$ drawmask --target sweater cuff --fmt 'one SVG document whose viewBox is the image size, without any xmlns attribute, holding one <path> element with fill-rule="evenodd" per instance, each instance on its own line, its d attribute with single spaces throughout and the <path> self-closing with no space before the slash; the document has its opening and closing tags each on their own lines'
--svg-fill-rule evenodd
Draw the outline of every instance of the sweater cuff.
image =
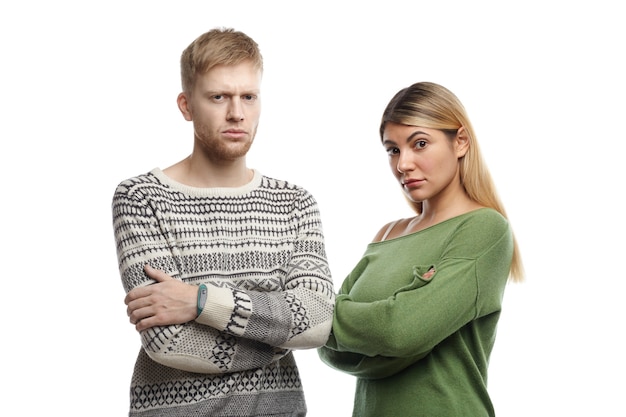
<svg viewBox="0 0 626 417">
<path fill-rule="evenodd" d="M 225 329 L 231 318 L 234 308 L 234 302 L 232 290 L 227 287 L 223 287 L 207 286 L 208 291 L 207 298 L 200 315 L 194 320 L 201 324 L 210 326 L 221 331 Z"/>
</svg>

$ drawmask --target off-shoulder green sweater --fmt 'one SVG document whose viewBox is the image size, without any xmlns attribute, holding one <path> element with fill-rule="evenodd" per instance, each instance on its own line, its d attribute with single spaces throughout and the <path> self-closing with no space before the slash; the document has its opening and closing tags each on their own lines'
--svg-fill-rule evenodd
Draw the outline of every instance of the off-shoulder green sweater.
<svg viewBox="0 0 626 417">
<path fill-rule="evenodd" d="M 337 295 L 332 333 L 326 345 L 318 350 L 321 359 L 329 366 L 357 377 L 353 416 L 397 417 L 401 416 L 420 417 L 479 417 L 496 415 L 487 390 L 487 372 L 513 252 L 513 240 L 508 221 L 495 210 L 483 208 L 455 217 L 418 232 L 393 239 L 369 244 L 361 260 L 345 280 Z M 422 277 L 432 266 L 436 272 L 429 280 Z"/>
</svg>

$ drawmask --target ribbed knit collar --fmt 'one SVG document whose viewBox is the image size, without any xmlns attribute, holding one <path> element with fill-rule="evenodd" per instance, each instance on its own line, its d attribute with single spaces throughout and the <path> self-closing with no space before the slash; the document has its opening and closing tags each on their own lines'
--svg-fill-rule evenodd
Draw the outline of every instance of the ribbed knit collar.
<svg viewBox="0 0 626 417">
<path fill-rule="evenodd" d="M 158 167 L 151 170 L 150 173 L 157 177 L 159 181 L 175 190 L 179 191 L 185 194 L 202 197 L 207 196 L 233 196 L 244 195 L 257 188 L 261 185 L 262 175 L 257 169 L 253 169 L 254 175 L 251 181 L 244 185 L 239 187 L 217 187 L 203 188 L 188 186 L 172 179 L 163 173 L 163 171 Z"/>
</svg>

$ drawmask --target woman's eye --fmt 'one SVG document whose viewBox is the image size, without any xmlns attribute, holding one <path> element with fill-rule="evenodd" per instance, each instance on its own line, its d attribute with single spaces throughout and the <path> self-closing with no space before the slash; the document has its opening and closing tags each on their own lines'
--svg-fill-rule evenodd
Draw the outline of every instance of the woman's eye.
<svg viewBox="0 0 626 417">
<path fill-rule="evenodd" d="M 424 148 L 427 146 L 427 142 L 424 140 L 419 140 L 415 143 L 415 147 L 419 149 L 423 149 Z"/>
<path fill-rule="evenodd" d="M 393 147 L 391 148 L 387 148 L 386 151 L 390 156 L 398 153 L 398 148 Z"/>
</svg>

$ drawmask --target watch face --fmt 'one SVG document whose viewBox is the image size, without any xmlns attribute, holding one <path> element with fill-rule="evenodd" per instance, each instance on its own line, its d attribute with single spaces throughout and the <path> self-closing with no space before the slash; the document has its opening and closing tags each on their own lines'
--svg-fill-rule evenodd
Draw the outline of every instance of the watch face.
<svg viewBox="0 0 626 417">
<path fill-rule="evenodd" d="M 200 284 L 198 291 L 197 304 L 197 315 L 199 316 L 201 313 L 206 302 L 207 294 L 207 288 L 205 284 Z"/>
</svg>

